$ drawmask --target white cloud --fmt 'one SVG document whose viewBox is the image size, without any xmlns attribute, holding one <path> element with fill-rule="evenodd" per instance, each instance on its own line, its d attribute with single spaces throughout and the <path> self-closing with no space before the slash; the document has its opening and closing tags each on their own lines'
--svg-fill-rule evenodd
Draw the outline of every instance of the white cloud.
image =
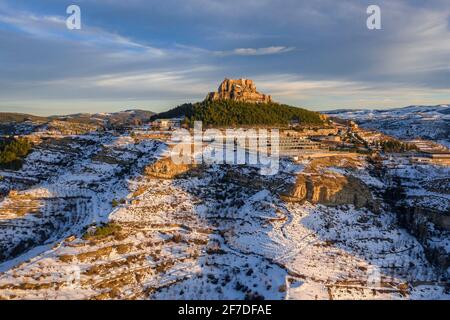
<svg viewBox="0 0 450 320">
<path fill-rule="evenodd" d="M 448 19 L 450 15 L 450 7 L 443 8 L 428 8 L 412 7 L 402 3 L 390 2 L 384 4 L 383 15 L 391 20 L 384 30 L 384 40 L 379 49 L 377 63 L 372 66 L 371 71 L 390 76 L 401 75 L 404 77 L 418 77 L 419 73 L 426 73 L 430 74 L 437 71 L 450 71 L 450 32 L 448 24 Z"/>
<path fill-rule="evenodd" d="M 139 72 L 129 73 L 124 73 L 108 75 L 86 79 L 92 87 L 119 90 L 123 90 L 129 92 L 139 92 L 144 94 L 150 91 L 154 92 L 154 94 L 169 93 L 180 95 L 184 94 L 189 95 L 202 95 L 206 94 L 208 87 L 207 82 L 199 80 L 201 74 L 207 74 L 217 70 L 219 68 L 212 66 L 205 65 L 186 69 L 170 70 L 161 71 L 155 70 L 144 70 Z"/>
<path fill-rule="evenodd" d="M 449 26 L 450 6 L 448 0 L 437 0 L 431 4 L 381 0 L 383 31 L 370 33 L 365 26 L 365 4 L 358 1 L 333 2 L 329 0 L 315 1 L 286 0 L 281 7 L 278 1 L 264 0 L 235 1 L 191 0 L 182 2 L 171 0 L 152 6 L 143 0 L 120 1 L 112 0 L 86 2 L 85 8 L 97 13 L 101 18 L 83 21 L 83 30 L 71 31 L 66 29 L 64 11 L 33 12 L 34 5 L 20 5 L 25 11 L 16 11 L 17 5 L 7 6 L 0 0 L 0 39 L 1 45 L 0 74 L 0 107 L 22 103 L 27 107 L 40 103 L 54 106 L 71 104 L 85 108 L 91 102 L 106 108 L 108 103 L 118 104 L 132 100 L 165 102 L 169 106 L 176 101 L 202 99 L 207 92 L 215 89 L 224 77 L 249 77 L 254 79 L 259 90 L 273 95 L 276 100 L 287 103 L 327 109 L 341 106 L 360 107 L 400 106 L 406 104 L 420 104 L 449 103 L 450 65 L 450 33 Z M 265 57 L 273 56 L 274 64 L 267 64 Z M 249 24 L 248 12 L 252 12 L 253 16 Z M 94 27 L 101 22 L 102 28 Z"/>
<path fill-rule="evenodd" d="M 343 107 L 358 108 L 366 107 L 371 108 L 376 108 L 399 107 L 409 105 L 431 105 L 449 102 L 445 99 L 450 96 L 450 89 L 432 89 L 421 86 L 401 85 L 387 81 L 381 84 L 361 81 L 349 81 L 344 79 L 326 80 L 309 80 L 294 74 L 265 74 L 267 75 L 253 77 L 259 91 L 271 94 L 275 101 L 286 103 L 299 106 L 304 106 L 318 110 L 326 110 Z"/>
<path fill-rule="evenodd" d="M 242 56 L 256 56 L 269 55 L 285 53 L 291 51 L 295 49 L 294 47 L 276 46 L 269 46 L 271 47 L 255 48 L 237 48 L 233 50 L 227 51 L 217 51 L 213 53 L 219 56 L 227 56 L 231 55 Z"/>
<path fill-rule="evenodd" d="M 83 22 L 81 30 L 68 30 L 66 27 L 66 18 L 62 16 L 37 15 L 32 13 L 20 11 L 10 11 L 5 14 L 0 11 L 0 22 L 14 27 L 28 34 L 38 38 L 47 39 L 74 39 L 71 41 L 78 41 L 85 44 L 94 44 L 97 46 L 106 46 L 123 50 L 139 50 L 148 55 L 159 57 L 165 56 L 167 53 L 164 49 L 158 48 L 137 42 L 118 34 L 112 33 L 101 28 L 90 26 Z"/>
</svg>

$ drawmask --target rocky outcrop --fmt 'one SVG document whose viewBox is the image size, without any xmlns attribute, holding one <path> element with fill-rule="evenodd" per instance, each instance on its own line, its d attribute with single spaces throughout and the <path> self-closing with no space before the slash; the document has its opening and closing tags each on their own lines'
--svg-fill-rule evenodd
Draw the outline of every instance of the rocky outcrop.
<svg viewBox="0 0 450 320">
<path fill-rule="evenodd" d="M 441 211 L 436 208 L 432 208 L 418 205 L 414 205 L 408 200 L 412 200 L 408 197 L 404 187 L 401 183 L 402 181 L 400 177 L 394 176 L 392 180 L 393 186 L 387 189 L 383 196 L 385 203 L 389 205 L 392 211 L 396 213 L 397 222 L 400 227 L 404 228 L 420 242 L 423 247 L 426 258 L 444 277 L 450 277 L 450 255 L 447 240 L 450 234 L 450 213 L 446 211 Z"/>
<path fill-rule="evenodd" d="M 191 171 L 193 172 L 196 166 L 192 164 L 175 164 L 169 156 L 168 158 L 164 158 L 146 167 L 145 172 L 146 175 L 152 177 L 162 179 L 173 179 L 183 174 L 185 174 Z"/>
<path fill-rule="evenodd" d="M 268 103 L 272 102 L 271 96 L 259 93 L 256 88 L 252 80 L 246 79 L 240 79 L 236 80 L 230 79 L 225 79 L 219 87 L 217 92 L 212 92 L 207 95 L 206 99 L 207 101 L 228 100 L 238 101 L 242 102 L 259 103 Z"/>
<path fill-rule="evenodd" d="M 428 260 L 443 273 L 449 272 L 450 264 L 450 256 L 445 244 L 445 242 L 435 240 L 448 237 L 450 229 L 450 214 L 447 212 L 441 212 L 430 208 L 414 207 L 400 204 L 393 208 L 397 214 L 398 223 L 416 237 L 423 246 L 425 254 Z"/>
<path fill-rule="evenodd" d="M 318 203 L 330 206 L 353 204 L 356 208 L 369 207 L 376 210 L 376 206 L 368 187 L 358 179 L 353 177 L 333 174 L 300 174 L 295 184 L 290 186 L 283 192 L 281 196 L 285 201 L 296 202 L 308 201 L 312 203 Z"/>
<path fill-rule="evenodd" d="M 450 213 L 423 207 L 413 207 L 401 204 L 396 207 L 398 220 L 399 224 L 407 229 L 421 240 L 425 240 L 428 238 L 432 237 L 432 232 L 437 228 L 444 231 L 450 231 Z M 433 224 L 435 228 L 429 231 L 429 223 Z"/>
<path fill-rule="evenodd" d="M 224 180 L 228 183 L 234 183 L 249 188 L 260 189 L 266 189 L 278 194 L 282 200 L 289 202 L 301 202 L 308 201 L 315 204 L 323 204 L 328 206 L 353 205 L 357 208 L 366 207 L 375 212 L 379 212 L 379 202 L 373 198 L 368 186 L 358 179 L 351 176 L 346 176 L 330 172 L 325 174 L 323 173 L 302 173 L 296 176 L 294 183 L 286 182 L 293 178 L 289 175 L 281 175 L 277 178 L 267 179 L 252 171 L 245 173 L 230 169 L 224 176 Z"/>
</svg>

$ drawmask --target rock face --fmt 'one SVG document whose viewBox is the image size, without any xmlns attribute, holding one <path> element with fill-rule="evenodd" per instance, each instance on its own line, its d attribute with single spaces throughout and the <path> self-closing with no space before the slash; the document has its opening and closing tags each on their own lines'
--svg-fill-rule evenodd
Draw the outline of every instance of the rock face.
<svg viewBox="0 0 450 320">
<path fill-rule="evenodd" d="M 357 208 L 368 207 L 376 209 L 371 193 L 367 186 L 357 179 L 350 176 L 332 175 L 323 176 L 316 174 L 300 174 L 297 178 L 296 183 L 288 188 L 285 193 L 282 194 L 282 198 L 287 201 L 295 202 L 308 201 L 312 203 L 318 203 L 330 206 L 334 206 L 352 204 Z"/>
<path fill-rule="evenodd" d="M 170 157 L 164 158 L 150 165 L 145 168 L 145 174 L 152 177 L 156 178 L 165 179 L 173 179 L 180 175 L 184 174 L 192 170 L 197 166 L 189 164 L 176 164 L 172 161 Z"/>
<path fill-rule="evenodd" d="M 450 212 L 442 212 L 428 208 L 414 207 L 399 205 L 394 207 L 394 209 L 397 214 L 398 222 L 400 226 L 405 228 L 409 232 L 416 237 L 423 246 L 425 254 L 428 260 L 444 274 L 449 272 L 450 264 L 450 256 L 445 246 L 445 243 L 434 241 L 439 238 L 435 234 L 449 234 L 450 228 Z M 432 241 L 429 239 L 435 239 Z"/>
<path fill-rule="evenodd" d="M 228 100 L 238 101 L 242 102 L 259 103 L 268 103 L 272 102 L 271 96 L 259 93 L 256 88 L 252 80 L 246 79 L 239 79 L 235 80 L 226 78 L 221 84 L 218 89 L 218 92 L 212 92 L 207 95 L 206 99 L 207 101 Z"/>
</svg>

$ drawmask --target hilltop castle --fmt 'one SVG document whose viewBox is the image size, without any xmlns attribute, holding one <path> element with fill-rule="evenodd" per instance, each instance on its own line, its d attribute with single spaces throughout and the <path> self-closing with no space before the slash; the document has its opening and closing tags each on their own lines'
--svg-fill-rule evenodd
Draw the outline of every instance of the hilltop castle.
<svg viewBox="0 0 450 320">
<path fill-rule="evenodd" d="M 262 94 L 257 91 L 255 86 L 252 80 L 248 79 L 237 79 L 237 80 L 225 78 L 219 87 L 217 92 L 210 92 L 207 96 L 205 100 L 209 101 L 224 100 L 229 100 L 245 102 L 256 103 L 271 103 L 273 98 L 269 95 Z"/>
</svg>

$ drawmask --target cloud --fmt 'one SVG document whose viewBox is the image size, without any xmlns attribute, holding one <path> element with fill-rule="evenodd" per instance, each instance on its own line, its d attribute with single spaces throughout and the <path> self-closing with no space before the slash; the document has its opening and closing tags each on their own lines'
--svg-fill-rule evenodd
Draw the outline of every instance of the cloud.
<svg viewBox="0 0 450 320">
<path fill-rule="evenodd" d="M 285 53 L 293 50 L 296 49 L 292 47 L 276 46 L 269 46 L 271 47 L 257 48 L 238 48 L 233 50 L 227 51 L 217 51 L 213 53 L 219 56 L 227 56 L 231 55 L 242 56 L 254 56 L 269 55 Z"/>
<path fill-rule="evenodd" d="M 176 47 L 183 50 L 200 55 L 208 55 L 220 57 L 233 56 L 256 56 L 273 55 L 280 54 L 288 52 L 295 50 L 295 47 L 277 46 L 273 46 L 258 48 L 238 48 L 230 50 L 216 51 L 209 50 L 204 48 L 192 46 L 187 45 L 177 44 Z"/>
<path fill-rule="evenodd" d="M 94 27 L 84 23 L 81 30 L 73 31 L 69 31 L 66 27 L 66 21 L 64 16 L 46 15 L 38 15 L 26 12 L 13 10 L 7 13 L 0 13 L 0 22 L 23 32 L 34 37 L 45 40 L 52 39 L 58 39 L 62 41 L 70 40 L 86 44 L 94 44 L 97 46 L 108 46 L 124 50 L 141 50 L 148 54 L 156 56 L 162 56 L 166 54 L 163 49 L 154 47 L 137 42 L 118 34 L 112 33 L 98 27 Z"/>
<path fill-rule="evenodd" d="M 313 107 L 317 110 L 328 110 L 338 108 L 384 108 L 411 105 L 427 105 L 444 104 L 446 97 L 450 97 L 450 88 L 443 88 L 430 89 L 419 85 L 412 86 L 408 84 L 401 86 L 395 83 L 387 81 L 379 83 L 356 81 L 348 81 L 344 79 L 326 80 L 310 80 L 294 74 L 265 74 L 267 75 L 254 77 L 259 91 L 266 92 L 270 92 L 275 100 L 281 102 L 299 106 Z"/>
<path fill-rule="evenodd" d="M 355 107 L 399 105 L 424 102 L 432 104 L 449 103 L 450 73 L 450 3 L 446 0 L 437 0 L 432 2 L 379 0 L 382 13 L 382 31 L 371 31 L 366 28 L 366 8 L 369 2 L 356 0 L 332 1 L 283 0 L 283 5 L 274 0 L 223 1 L 219 0 L 168 0 L 151 5 L 145 0 L 81 1 L 83 30 L 70 32 L 65 25 L 65 8 L 57 1 L 0 0 L 0 111 L 14 105 L 18 111 L 37 110 L 46 105 L 61 108 L 68 105 L 80 109 L 118 107 L 131 101 L 160 110 L 187 100 L 193 101 L 203 98 L 206 92 L 214 90 L 223 78 L 246 77 L 254 79 L 259 90 L 269 93 L 282 102 L 325 109 L 341 106 Z"/>
<path fill-rule="evenodd" d="M 441 10 L 425 8 L 419 8 L 390 3 L 384 11 L 391 16 L 392 20 L 388 26 L 389 29 L 394 29 L 395 31 L 385 37 L 385 41 L 380 49 L 383 54 L 374 66 L 372 72 L 376 70 L 386 76 L 393 76 L 414 77 L 418 80 L 423 80 L 423 76 L 430 75 L 437 71 L 450 71 L 450 32 L 447 21 L 450 14 L 450 5 L 445 9 Z"/>
</svg>

